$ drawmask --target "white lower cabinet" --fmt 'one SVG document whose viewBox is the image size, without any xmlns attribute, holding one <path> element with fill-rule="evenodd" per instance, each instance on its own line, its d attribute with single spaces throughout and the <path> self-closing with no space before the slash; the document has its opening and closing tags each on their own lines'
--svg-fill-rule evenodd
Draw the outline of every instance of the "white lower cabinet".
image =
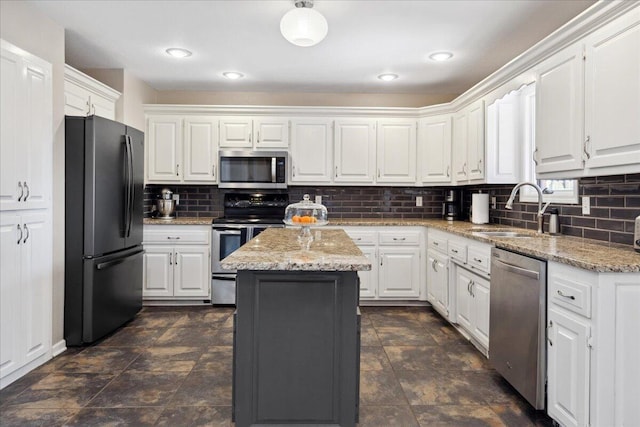
<svg viewBox="0 0 640 427">
<path fill-rule="evenodd" d="M 0 388 L 9 384 L 27 372 L 51 358 L 51 347 L 52 321 L 51 316 L 52 294 L 52 232 L 49 212 L 44 210 L 31 212 L 0 212 L 0 285 Z"/>
<path fill-rule="evenodd" d="M 424 248 L 424 229 L 420 227 L 345 227 L 344 229 L 373 265 L 371 271 L 362 271 L 358 273 L 360 278 L 360 297 L 362 301 L 391 300 L 426 300 L 426 287 L 424 283 L 425 272 L 422 263 Z"/>
<path fill-rule="evenodd" d="M 486 349 L 488 349 L 489 343 L 489 307 L 490 285 L 489 280 L 474 273 L 460 266 L 455 265 L 456 303 L 457 323 L 463 328 Z"/>
<path fill-rule="evenodd" d="M 207 226 L 193 226 L 189 225 L 177 226 L 152 225 L 145 226 L 143 242 L 145 250 L 143 276 L 143 298 L 149 300 L 159 300 L 210 299 L 211 270 L 210 239 L 211 229 Z"/>
<path fill-rule="evenodd" d="M 550 261 L 548 265 L 547 326 L 547 410 L 550 417 L 565 427 L 610 426 L 620 427 L 640 425 L 640 406 L 637 401 L 640 394 L 640 370 L 637 365 L 640 358 L 640 341 L 637 336 L 640 323 L 640 273 L 597 273 Z"/>
<path fill-rule="evenodd" d="M 448 319 L 450 314 L 449 295 L 449 269 L 448 271 L 449 259 L 445 254 L 429 249 L 427 253 L 427 299 L 441 315 Z"/>
</svg>

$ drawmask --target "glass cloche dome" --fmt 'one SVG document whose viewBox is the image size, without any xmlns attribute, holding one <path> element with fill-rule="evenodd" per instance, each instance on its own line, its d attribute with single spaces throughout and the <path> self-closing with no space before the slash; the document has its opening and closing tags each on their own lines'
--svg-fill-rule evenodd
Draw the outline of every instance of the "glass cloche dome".
<svg viewBox="0 0 640 427">
<path fill-rule="evenodd" d="M 286 225 L 308 227 L 322 226 L 328 223 L 327 208 L 323 205 L 312 202 L 309 195 L 305 194 L 301 202 L 291 204 L 286 208 L 284 221 Z"/>
</svg>

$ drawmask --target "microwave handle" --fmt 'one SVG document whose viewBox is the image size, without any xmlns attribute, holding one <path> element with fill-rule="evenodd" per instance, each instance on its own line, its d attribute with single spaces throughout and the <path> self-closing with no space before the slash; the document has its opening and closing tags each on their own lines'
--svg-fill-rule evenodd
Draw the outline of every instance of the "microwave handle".
<svg viewBox="0 0 640 427">
<path fill-rule="evenodd" d="M 271 160 L 271 181 L 272 183 L 276 183 L 277 182 L 276 171 L 276 162 L 277 158 L 276 157 L 272 157 Z"/>
</svg>

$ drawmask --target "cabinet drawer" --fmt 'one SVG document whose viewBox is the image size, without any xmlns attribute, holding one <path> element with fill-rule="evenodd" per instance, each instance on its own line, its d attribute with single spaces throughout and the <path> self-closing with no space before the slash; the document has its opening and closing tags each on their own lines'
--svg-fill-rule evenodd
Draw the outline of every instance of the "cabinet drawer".
<svg viewBox="0 0 640 427">
<path fill-rule="evenodd" d="M 490 272 L 490 248 L 483 248 L 472 246 L 467 247 L 468 261 L 468 265 L 488 273 Z"/>
<path fill-rule="evenodd" d="M 169 243 L 184 244 L 209 244 L 211 233 L 210 227 L 205 229 L 187 230 L 173 228 L 169 229 L 152 229 L 148 230 L 145 228 L 143 232 L 143 243 L 161 243 L 165 244 Z M 166 226 L 157 226 L 161 228 Z"/>
<path fill-rule="evenodd" d="M 418 246 L 420 243 L 421 232 L 417 231 L 380 231 L 379 234 L 379 244 L 387 246 Z"/>
<path fill-rule="evenodd" d="M 448 249 L 447 248 L 447 240 L 446 236 L 436 235 L 432 235 L 432 233 L 429 233 L 428 242 L 428 247 L 446 254 Z"/>
<path fill-rule="evenodd" d="M 552 276 L 549 281 L 548 288 L 549 293 L 548 298 L 550 302 L 587 318 L 591 318 L 591 284 L 576 280 L 575 278 Z"/>
<path fill-rule="evenodd" d="M 454 240 L 448 240 L 448 253 L 450 257 L 463 263 L 467 263 L 467 247 L 465 243 L 460 241 Z"/>
<path fill-rule="evenodd" d="M 374 231 L 363 231 L 349 230 L 345 230 L 345 231 L 357 246 L 373 246 L 377 243 L 376 232 Z"/>
</svg>

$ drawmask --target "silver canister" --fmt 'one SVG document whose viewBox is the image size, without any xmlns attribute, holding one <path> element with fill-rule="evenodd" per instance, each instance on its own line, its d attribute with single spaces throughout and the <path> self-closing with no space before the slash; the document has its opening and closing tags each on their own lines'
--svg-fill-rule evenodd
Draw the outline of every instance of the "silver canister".
<svg viewBox="0 0 640 427">
<path fill-rule="evenodd" d="M 549 234 L 560 234 L 560 228 L 558 210 L 557 208 L 552 208 L 554 209 L 550 209 L 549 228 Z"/>
<path fill-rule="evenodd" d="M 640 252 L 640 215 L 635 219 L 634 236 L 634 249 L 639 252 Z"/>
</svg>

